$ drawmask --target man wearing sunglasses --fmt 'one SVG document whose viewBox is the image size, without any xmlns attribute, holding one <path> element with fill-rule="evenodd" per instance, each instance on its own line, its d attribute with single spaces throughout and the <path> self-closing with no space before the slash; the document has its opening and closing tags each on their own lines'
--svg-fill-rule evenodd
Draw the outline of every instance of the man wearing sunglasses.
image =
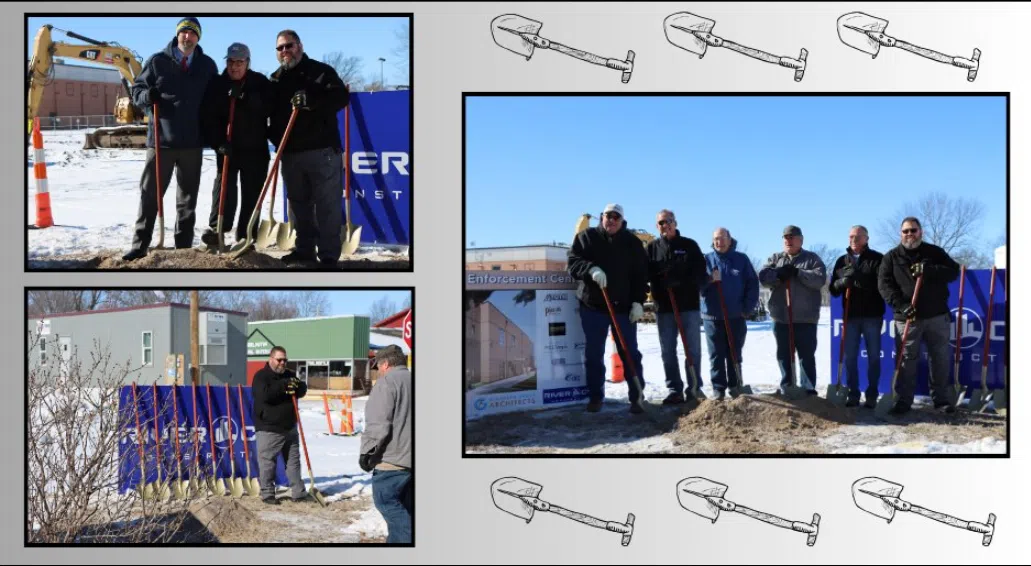
<svg viewBox="0 0 1031 566">
<path fill-rule="evenodd" d="M 608 204 L 603 211 L 600 224 L 578 233 L 568 253 L 568 272 L 578 283 L 576 294 L 581 306 L 580 317 L 585 339 L 585 364 L 587 385 L 589 392 L 588 412 L 600 412 L 603 403 L 605 374 L 604 359 L 605 341 L 613 323 L 601 289 L 606 289 L 628 351 L 624 352 L 620 341 L 616 339 L 616 347 L 626 368 L 632 358 L 637 379 L 627 379 L 631 413 L 638 414 L 644 412 L 640 402 L 643 394 L 638 385 L 644 383 L 642 356 L 637 347 L 637 323 L 643 316 L 643 304 L 646 300 L 648 280 L 648 260 L 642 241 L 627 230 L 622 207 L 617 204 Z"/>
<path fill-rule="evenodd" d="M 288 357 L 284 348 L 276 346 L 271 349 L 267 365 L 256 373 L 252 382 L 253 412 L 258 452 L 260 496 L 264 503 L 277 506 L 280 502 L 275 498 L 277 457 L 282 455 L 291 490 L 290 501 L 301 502 L 308 500 L 301 475 L 297 422 L 292 397 L 303 398 L 308 390 L 306 384 L 297 378 L 294 372 L 287 368 Z"/>
<path fill-rule="evenodd" d="M 774 334 L 777 345 L 777 359 L 781 374 L 781 392 L 785 393 L 792 380 L 791 368 L 796 364 L 790 349 L 790 338 L 793 333 L 798 365 L 801 371 L 796 373 L 800 381 L 792 385 L 805 388 L 809 395 L 817 395 L 817 372 L 815 358 L 817 343 L 817 329 L 822 303 L 822 288 L 827 283 L 826 266 L 818 255 L 802 248 L 804 241 L 801 228 L 790 224 L 782 231 L 783 251 L 770 256 L 758 274 L 760 283 L 770 289 L 769 310 L 774 323 Z M 791 296 L 791 315 L 789 319 L 787 295 L 789 283 Z"/>
<path fill-rule="evenodd" d="M 677 346 L 680 341 L 678 324 L 670 297 L 672 292 L 683 328 L 696 375 L 699 381 L 696 387 L 701 388 L 700 349 L 700 331 L 701 323 L 699 290 L 707 284 L 708 277 L 704 256 L 697 242 L 680 234 L 673 211 L 663 209 L 657 215 L 656 223 L 660 237 L 648 243 L 645 248 L 649 261 L 649 278 L 652 297 L 656 310 L 661 352 L 667 387 L 669 392 L 663 404 L 677 404 L 685 402 L 685 384 L 682 379 L 677 356 Z M 685 375 L 690 374 L 685 355 Z M 692 395 L 688 387 L 687 395 Z"/>
<path fill-rule="evenodd" d="M 283 155 L 281 168 L 297 235 L 295 249 L 282 260 L 288 264 L 318 260 L 323 268 L 334 270 L 341 252 L 342 147 L 336 114 L 348 104 L 349 92 L 332 66 L 307 57 L 297 32 L 285 29 L 277 35 L 276 48 L 280 68 L 271 74 L 273 104 L 270 118 L 269 139 Z M 298 114 L 285 147 L 279 147 L 291 115 L 296 108 Z"/>
<path fill-rule="evenodd" d="M 898 400 L 889 414 L 900 415 L 909 412 L 914 399 L 920 342 L 925 342 L 930 363 L 931 393 L 935 409 L 947 413 L 953 413 L 955 409 L 950 401 L 952 394 L 948 381 L 949 374 L 951 322 L 948 284 L 959 277 L 961 267 L 941 248 L 923 241 L 920 221 L 914 217 L 907 217 L 902 222 L 900 244 L 885 254 L 878 272 L 878 291 L 894 312 L 896 352 L 901 350 L 903 355 L 902 368 L 896 387 Z M 918 277 L 923 279 L 916 305 L 911 304 Z M 910 323 L 905 344 L 900 344 L 907 319 Z"/>
</svg>

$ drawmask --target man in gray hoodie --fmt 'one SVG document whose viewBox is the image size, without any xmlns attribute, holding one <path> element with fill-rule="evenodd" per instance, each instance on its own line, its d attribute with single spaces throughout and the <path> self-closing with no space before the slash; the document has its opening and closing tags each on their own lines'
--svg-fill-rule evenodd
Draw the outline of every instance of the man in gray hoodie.
<svg viewBox="0 0 1031 566">
<path fill-rule="evenodd" d="M 819 256 L 812 252 L 802 249 L 803 239 L 801 228 L 790 224 L 783 231 L 784 251 L 771 255 L 759 273 L 759 282 L 772 290 L 768 306 L 774 322 L 774 332 L 777 345 L 777 360 L 782 375 L 781 391 L 791 384 L 792 376 L 790 369 L 791 354 L 788 333 L 793 330 L 795 347 L 801 367 L 798 386 L 804 387 L 810 395 L 816 395 L 817 376 L 815 358 L 817 343 L 817 325 L 820 315 L 822 294 L 821 289 L 827 282 L 825 265 Z M 790 288 L 791 318 L 793 328 L 789 329 L 787 294 Z"/>
<path fill-rule="evenodd" d="M 360 449 L 359 464 L 365 472 L 372 471 L 373 502 L 388 525 L 387 543 L 411 544 L 412 540 L 412 519 L 414 511 L 414 484 L 412 474 L 412 377 L 405 364 L 405 355 L 399 346 L 390 345 L 377 352 L 375 360 L 380 376 L 370 395 L 365 408 L 365 426 Z"/>
</svg>

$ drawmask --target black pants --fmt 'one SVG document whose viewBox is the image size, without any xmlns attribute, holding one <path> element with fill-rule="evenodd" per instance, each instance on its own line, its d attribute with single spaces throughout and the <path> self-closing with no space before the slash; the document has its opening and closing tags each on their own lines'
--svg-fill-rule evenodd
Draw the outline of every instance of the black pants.
<svg viewBox="0 0 1031 566">
<path fill-rule="evenodd" d="M 228 233 L 233 229 L 237 206 L 237 190 L 239 177 L 240 199 L 240 208 L 235 232 L 237 241 L 244 239 L 247 227 L 268 173 L 269 155 L 267 149 L 263 151 L 253 152 L 235 151 L 230 159 L 226 190 L 226 197 L 224 206 L 223 233 Z M 217 156 L 217 170 L 212 193 L 212 205 L 208 221 L 208 225 L 212 231 L 217 231 L 217 224 L 219 213 L 219 201 L 223 172 L 224 157 Z M 258 224 L 256 222 L 251 236 L 256 236 Z"/>
<path fill-rule="evenodd" d="M 290 205 L 294 215 L 294 225 L 297 235 L 295 249 L 299 254 L 314 255 L 318 245 L 318 259 L 323 262 L 338 261 L 341 252 L 342 198 L 342 170 L 341 151 L 331 148 L 283 154 L 281 169 Z"/>
<path fill-rule="evenodd" d="M 174 232 L 175 248 L 188 248 L 193 246 L 196 217 L 196 208 L 200 179 L 202 159 L 202 148 L 175 149 L 161 148 L 160 155 L 162 196 L 166 195 L 174 168 L 178 187 L 176 195 L 176 210 L 177 214 Z M 158 211 L 157 206 L 157 181 L 154 148 L 148 148 L 144 169 L 141 178 L 141 194 L 132 246 L 132 250 L 146 250 L 150 244 Z"/>
</svg>

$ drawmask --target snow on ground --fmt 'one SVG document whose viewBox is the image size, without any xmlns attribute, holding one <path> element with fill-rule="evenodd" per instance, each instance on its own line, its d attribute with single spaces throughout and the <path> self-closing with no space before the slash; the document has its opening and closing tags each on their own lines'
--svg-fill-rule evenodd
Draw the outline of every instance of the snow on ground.
<svg viewBox="0 0 1031 566">
<path fill-rule="evenodd" d="M 132 241 L 139 200 L 139 186 L 147 150 L 125 149 L 82 150 L 86 130 L 43 131 L 48 183 L 55 226 L 42 230 L 28 230 L 29 258 L 118 249 L 128 250 Z M 206 227 L 212 201 L 212 190 L 216 172 L 216 153 L 205 148 L 198 197 L 194 245 L 200 245 L 200 235 Z M 171 246 L 176 217 L 175 206 L 178 185 L 173 174 L 170 185 L 164 189 L 164 201 L 167 245 Z M 28 147 L 29 167 L 26 204 L 29 224 L 35 221 L 35 179 L 31 169 L 33 149 Z M 397 258 L 395 247 L 363 245 L 356 255 Z M 282 184 L 280 177 L 274 210 L 275 218 L 282 222 L 283 214 Z M 265 197 L 261 217 L 267 219 L 269 198 Z M 153 238 L 157 238 L 157 225 Z"/>
</svg>

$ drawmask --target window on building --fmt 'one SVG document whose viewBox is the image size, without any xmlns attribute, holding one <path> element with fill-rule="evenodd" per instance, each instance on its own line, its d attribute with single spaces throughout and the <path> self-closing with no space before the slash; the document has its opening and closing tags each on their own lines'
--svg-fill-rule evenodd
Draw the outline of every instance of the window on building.
<svg viewBox="0 0 1031 566">
<path fill-rule="evenodd" d="M 69 97 L 74 95 L 74 85 L 70 83 L 66 85 L 66 93 Z"/>
<path fill-rule="evenodd" d="M 39 358 L 41 367 L 46 365 L 46 337 L 41 336 L 39 342 L 39 350 L 40 354 Z"/>
<path fill-rule="evenodd" d="M 142 358 L 143 366 L 148 367 L 153 366 L 153 340 L 152 331 L 144 331 L 142 334 Z"/>
<path fill-rule="evenodd" d="M 492 265 L 491 268 L 491 270 L 496 271 L 501 270 L 501 266 L 499 265 Z"/>
<path fill-rule="evenodd" d="M 96 98 L 98 97 L 98 86 L 94 84 L 90 86 L 90 91 L 91 97 Z"/>
<path fill-rule="evenodd" d="M 499 345 L 504 347 L 505 343 L 505 334 L 504 330 L 499 330 Z"/>
<path fill-rule="evenodd" d="M 511 335 L 510 336 L 510 343 L 514 345 L 518 344 L 517 343 L 516 340 L 516 336 L 513 334 Z"/>
<path fill-rule="evenodd" d="M 346 377 L 351 375 L 351 367 L 349 363 L 345 361 L 330 361 L 330 377 Z"/>
</svg>

